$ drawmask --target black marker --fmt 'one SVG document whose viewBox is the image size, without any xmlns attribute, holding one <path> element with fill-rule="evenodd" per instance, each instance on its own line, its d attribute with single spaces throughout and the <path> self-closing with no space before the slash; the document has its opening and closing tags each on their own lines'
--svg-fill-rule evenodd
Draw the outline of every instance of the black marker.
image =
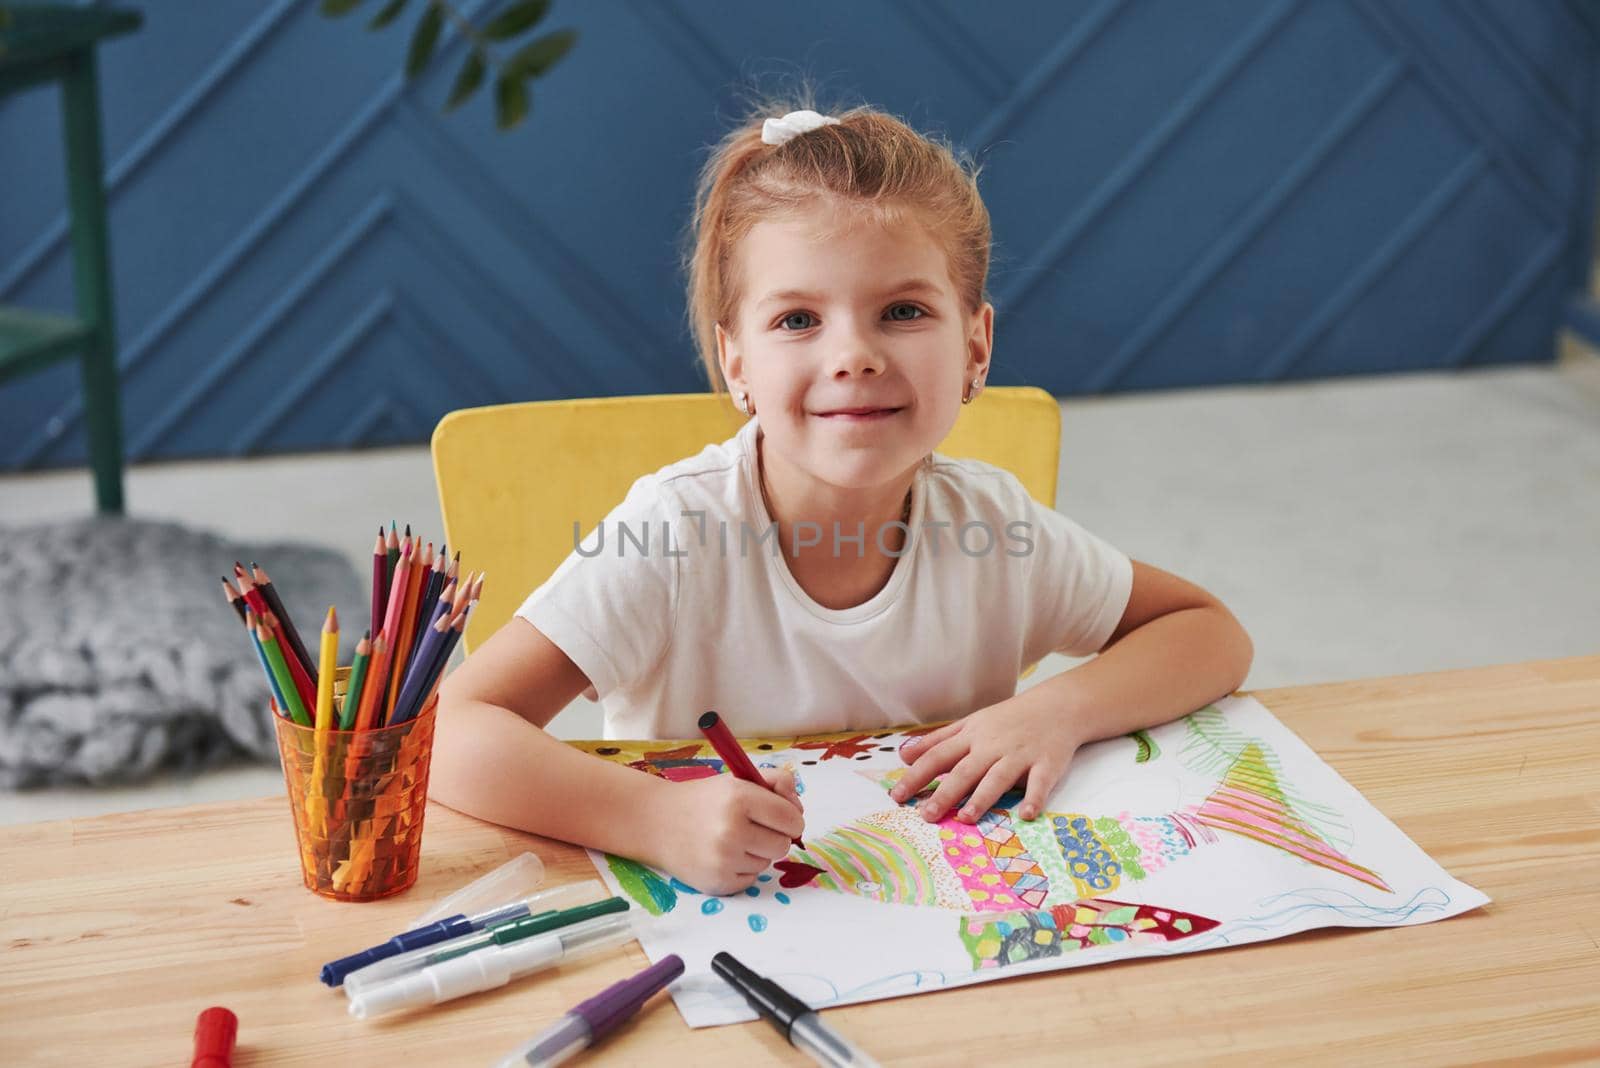
<svg viewBox="0 0 1600 1068">
<path fill-rule="evenodd" d="M 726 952 L 719 952 L 712 959 L 712 969 L 739 992 L 754 1009 L 782 1032 L 791 1045 L 806 1053 L 819 1064 L 832 1068 L 880 1068 L 877 1061 L 824 1024 L 814 1010 L 773 981 L 759 976 Z"/>
</svg>

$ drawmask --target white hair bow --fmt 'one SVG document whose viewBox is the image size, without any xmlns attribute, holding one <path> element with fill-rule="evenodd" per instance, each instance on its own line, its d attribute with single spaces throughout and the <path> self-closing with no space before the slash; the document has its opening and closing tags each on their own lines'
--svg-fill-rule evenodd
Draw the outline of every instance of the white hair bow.
<svg viewBox="0 0 1600 1068">
<path fill-rule="evenodd" d="M 775 146 L 783 144 L 798 134 L 811 131 L 826 125 L 838 124 L 841 120 L 828 116 L 823 116 L 812 110 L 798 110 L 789 113 L 778 119 L 769 118 L 764 121 L 762 132 L 762 139 L 764 143 Z"/>
</svg>

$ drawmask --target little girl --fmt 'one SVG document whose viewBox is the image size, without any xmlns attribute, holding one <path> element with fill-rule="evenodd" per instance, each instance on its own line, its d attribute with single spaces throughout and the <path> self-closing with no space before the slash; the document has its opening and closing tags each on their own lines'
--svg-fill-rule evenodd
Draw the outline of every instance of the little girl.
<svg viewBox="0 0 1600 1068">
<path fill-rule="evenodd" d="M 590 690 L 604 705 L 606 737 L 693 738 L 700 713 L 716 709 L 740 734 L 777 736 L 955 720 L 904 747 L 908 770 L 892 793 L 902 802 L 938 776 L 943 782 L 918 808 L 925 818 L 974 821 L 1012 785 L 1026 785 L 1019 816 L 1032 820 L 1082 744 L 1173 720 L 1239 687 L 1253 657 L 1249 637 L 1218 599 L 1184 579 L 1137 561 L 1030 497 L 1011 473 L 987 464 L 935 455 L 964 404 L 979 403 L 992 355 L 994 309 L 984 296 L 992 238 L 973 167 L 895 118 L 865 106 L 834 116 L 778 108 L 735 129 L 709 158 L 699 184 L 688 267 L 691 322 L 711 384 L 749 417 L 735 437 L 639 479 L 612 513 L 443 686 L 429 789 L 437 801 L 487 820 L 642 860 L 712 894 L 742 890 L 806 832 L 792 777 L 774 776 L 775 792 L 724 775 L 676 784 L 601 760 L 558 743 L 543 729 L 575 696 Z M 1051 651 L 1093 659 L 1017 694 L 1018 674 Z"/>
</svg>

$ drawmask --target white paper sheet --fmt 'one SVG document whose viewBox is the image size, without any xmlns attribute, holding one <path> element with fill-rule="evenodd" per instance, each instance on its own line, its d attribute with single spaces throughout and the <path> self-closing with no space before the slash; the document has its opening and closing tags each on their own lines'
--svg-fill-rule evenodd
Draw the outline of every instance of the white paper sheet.
<svg viewBox="0 0 1600 1068">
<path fill-rule="evenodd" d="M 796 765 L 806 807 L 805 849 L 789 853 L 825 871 L 809 884 L 784 890 L 774 869 L 746 893 L 712 898 L 636 863 L 590 852 L 609 887 L 659 917 L 640 941 L 652 962 L 677 952 L 688 965 L 673 997 L 691 1028 L 755 1019 L 742 998 L 708 970 L 711 955 L 724 949 L 819 1009 L 1024 974 L 1269 940 L 1320 926 L 1408 926 L 1446 918 L 1487 903 L 1485 894 L 1452 878 L 1253 698 L 1229 698 L 1170 725 L 1084 748 L 1052 795 L 1046 812 L 1030 824 L 1012 818 L 1010 794 L 978 825 L 930 824 L 886 795 L 887 782 L 902 769 L 899 732 L 751 752 L 759 766 Z M 650 760 L 655 771 L 681 779 L 722 769 L 709 747 Z"/>
</svg>

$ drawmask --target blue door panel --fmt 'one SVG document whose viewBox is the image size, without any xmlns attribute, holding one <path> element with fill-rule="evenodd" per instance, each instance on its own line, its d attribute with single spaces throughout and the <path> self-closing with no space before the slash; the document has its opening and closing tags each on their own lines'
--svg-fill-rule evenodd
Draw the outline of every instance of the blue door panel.
<svg viewBox="0 0 1600 1068">
<path fill-rule="evenodd" d="M 947 138 L 979 159 L 996 241 L 990 285 L 998 310 L 995 383 L 1031 383 L 1063 395 L 1550 360 L 1566 297 L 1584 284 L 1592 249 L 1600 95 L 1600 5 L 1593 0 L 1103 0 L 988 7 L 955 1 L 792 4 L 639 0 L 553 5 L 547 26 L 579 29 L 579 46 L 534 88 L 531 119 L 510 136 L 495 131 L 486 99 L 439 114 L 464 50 L 448 31 L 433 66 L 412 84 L 401 76 L 410 16 L 381 35 L 317 15 L 315 0 L 212 0 L 204 4 L 140 4 L 146 27 L 102 49 L 101 70 L 126 437 L 132 459 L 255 454 L 425 441 L 440 416 L 455 407 L 520 400 L 705 388 L 685 324 L 679 255 L 697 168 L 751 93 L 807 78 L 829 103 L 868 100 Z M 0 301 L 63 310 L 73 305 L 55 96 L 30 92 L 0 101 Z M 83 462 L 77 369 L 61 365 L 0 388 L 0 470 Z M 480 21 L 493 0 L 464 0 L 463 10 Z"/>
</svg>

